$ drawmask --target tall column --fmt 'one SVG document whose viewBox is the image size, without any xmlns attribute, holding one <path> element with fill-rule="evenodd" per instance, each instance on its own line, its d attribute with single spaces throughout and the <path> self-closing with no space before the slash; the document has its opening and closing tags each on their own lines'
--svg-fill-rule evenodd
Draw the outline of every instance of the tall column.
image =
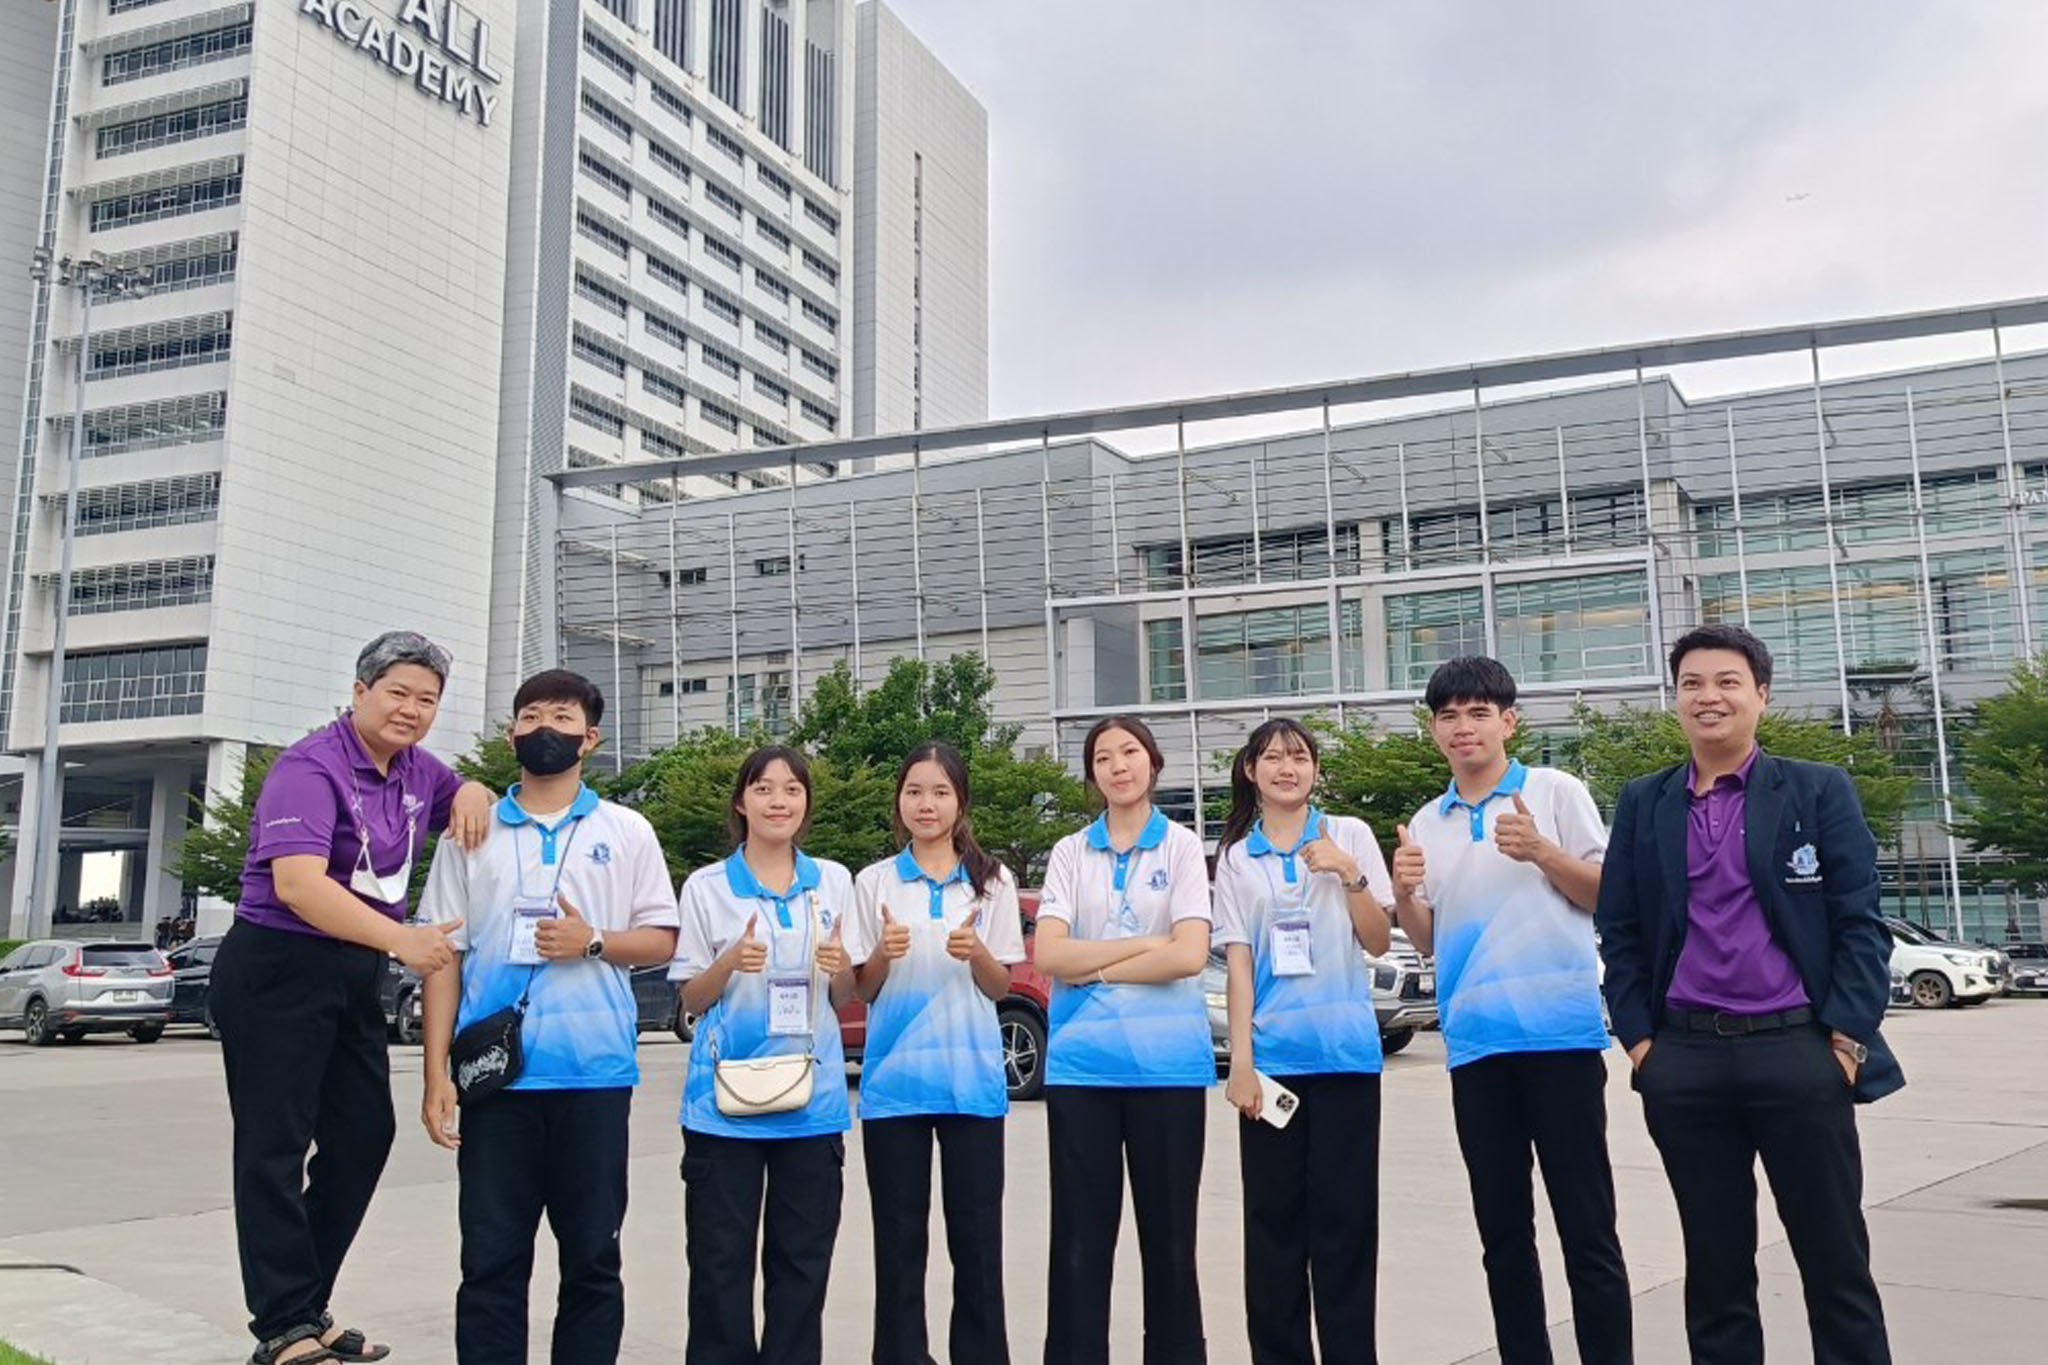
<svg viewBox="0 0 2048 1365">
<path fill-rule="evenodd" d="M 141 924 L 147 933 L 159 919 L 177 915 L 182 897 L 182 884 L 174 872 L 188 818 L 188 791 L 192 770 L 189 762 L 174 759 L 156 765 L 152 777 L 140 912 Z"/>
</svg>

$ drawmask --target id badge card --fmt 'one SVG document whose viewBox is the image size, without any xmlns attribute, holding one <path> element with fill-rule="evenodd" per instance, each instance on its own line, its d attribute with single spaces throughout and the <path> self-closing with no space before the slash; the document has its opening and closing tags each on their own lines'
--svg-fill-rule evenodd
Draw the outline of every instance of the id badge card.
<svg viewBox="0 0 2048 1365">
<path fill-rule="evenodd" d="M 510 944 L 507 957 L 508 962 L 515 965 L 537 966 L 544 962 L 537 945 L 537 930 L 541 923 L 557 916 L 551 896 L 516 896 L 513 900 Z"/>
<path fill-rule="evenodd" d="M 1270 945 L 1273 974 L 1277 977 L 1293 977 L 1309 975 L 1314 972 L 1313 947 L 1310 922 L 1304 916 L 1273 919 L 1270 926 Z"/>
<path fill-rule="evenodd" d="M 810 1032 L 810 992 L 812 983 L 809 975 L 772 977 L 769 981 L 769 1032 L 771 1036 L 807 1036 Z"/>
</svg>

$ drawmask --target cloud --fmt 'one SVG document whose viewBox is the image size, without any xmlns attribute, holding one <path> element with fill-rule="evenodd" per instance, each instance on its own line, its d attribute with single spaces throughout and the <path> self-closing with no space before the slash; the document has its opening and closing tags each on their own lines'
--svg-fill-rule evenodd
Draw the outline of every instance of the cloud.
<svg viewBox="0 0 2048 1365">
<path fill-rule="evenodd" d="M 956 0 L 892 0 L 895 8 L 989 108 L 992 151 L 992 394 L 996 413 L 1066 409 L 1670 335 L 2048 292 L 2038 264 L 2048 167 L 2038 150 L 2048 90 L 2034 66 L 2048 36 L 2048 7 L 1986 1 L 1689 5 L 1394 3 L 1046 0 L 1029 6 L 959 5 Z"/>
</svg>

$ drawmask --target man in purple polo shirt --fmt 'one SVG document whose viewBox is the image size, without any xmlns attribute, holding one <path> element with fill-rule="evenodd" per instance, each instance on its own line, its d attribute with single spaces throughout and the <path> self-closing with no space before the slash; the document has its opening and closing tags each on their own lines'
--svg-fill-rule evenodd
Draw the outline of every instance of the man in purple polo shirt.
<svg viewBox="0 0 2048 1365">
<path fill-rule="evenodd" d="M 488 831 L 493 794 L 479 783 L 466 783 L 419 745 L 432 726 L 450 663 L 448 652 L 412 632 L 390 632 L 369 643 L 358 657 L 351 711 L 279 755 L 256 802 L 240 905 L 213 964 L 208 997 L 219 1029 L 234 1133 L 233 1178 L 238 1245 L 257 1363 L 380 1360 L 389 1350 L 335 1324 L 327 1310 L 336 1277 L 377 1185 L 395 1130 L 380 990 L 388 954 L 425 976 L 452 962 L 451 925 L 405 925 L 410 871 L 429 834 L 447 828 L 463 847 L 476 847 Z"/>
<path fill-rule="evenodd" d="M 1803 1280 L 1815 1365 L 1883 1365 L 1891 1358 L 1862 1209 L 1862 1169 L 1853 1106 L 1899 1089 L 1904 1077 L 1878 1032 L 1888 997 L 1890 940 L 1880 920 L 1876 846 L 1851 779 L 1840 768 L 1772 757 L 1756 745 L 1757 724 L 1768 706 L 1772 659 L 1762 642 L 1739 626 L 1707 626 L 1683 636 L 1672 649 L 1670 666 L 1692 761 L 1630 783 L 1618 801 L 1596 913 L 1611 1021 L 1635 1068 L 1634 1082 L 1678 1204 L 1686 1252 L 1685 1321 L 1694 1365 L 1754 1365 L 1764 1359 L 1755 1265 L 1757 1234 L 1755 1166 L 1760 1157 Z"/>
</svg>

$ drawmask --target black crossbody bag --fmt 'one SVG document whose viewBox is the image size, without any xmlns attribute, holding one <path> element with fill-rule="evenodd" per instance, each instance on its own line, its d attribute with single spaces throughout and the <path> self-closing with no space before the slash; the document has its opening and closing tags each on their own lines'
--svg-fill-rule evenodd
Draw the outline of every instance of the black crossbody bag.
<svg viewBox="0 0 2048 1365">
<path fill-rule="evenodd" d="M 530 970 L 526 988 L 518 1002 L 470 1024 L 455 1035 L 450 1045 L 449 1064 L 460 1104 L 468 1104 L 487 1097 L 515 1082 L 524 1073 L 523 1023 L 537 966 Z"/>
</svg>

